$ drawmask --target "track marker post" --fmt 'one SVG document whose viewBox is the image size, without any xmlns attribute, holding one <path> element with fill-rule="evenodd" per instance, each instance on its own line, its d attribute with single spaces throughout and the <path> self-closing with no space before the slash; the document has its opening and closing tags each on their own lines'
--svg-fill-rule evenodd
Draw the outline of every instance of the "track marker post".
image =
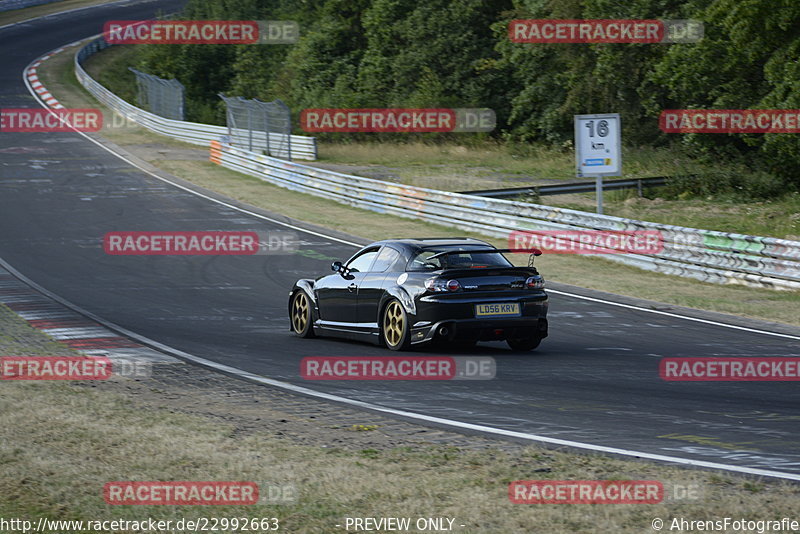
<svg viewBox="0 0 800 534">
<path fill-rule="evenodd" d="M 596 180 L 597 214 L 603 214 L 603 176 L 621 176 L 622 163 L 621 154 L 621 125 L 619 113 L 608 114 L 574 115 L 575 152 L 576 158 L 576 177 L 594 177 Z"/>
</svg>

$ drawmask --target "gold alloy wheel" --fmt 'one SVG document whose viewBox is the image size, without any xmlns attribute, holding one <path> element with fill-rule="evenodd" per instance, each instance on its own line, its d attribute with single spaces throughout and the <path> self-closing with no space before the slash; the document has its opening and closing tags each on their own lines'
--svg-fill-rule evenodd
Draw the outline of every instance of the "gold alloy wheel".
<svg viewBox="0 0 800 534">
<path fill-rule="evenodd" d="M 294 298 L 292 308 L 292 315 L 291 320 L 294 331 L 298 334 L 303 334 L 309 321 L 309 303 L 307 297 L 303 291 L 299 291 Z"/>
<path fill-rule="evenodd" d="M 396 347 L 400 344 L 404 334 L 405 326 L 405 314 L 399 302 L 395 300 L 388 305 L 384 314 L 383 327 L 384 338 L 387 344 L 392 347 Z"/>
</svg>

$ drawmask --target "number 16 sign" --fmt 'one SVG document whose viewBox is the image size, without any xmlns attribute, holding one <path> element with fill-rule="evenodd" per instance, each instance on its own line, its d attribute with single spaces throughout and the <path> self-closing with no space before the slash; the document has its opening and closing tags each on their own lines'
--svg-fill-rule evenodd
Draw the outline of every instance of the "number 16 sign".
<svg viewBox="0 0 800 534">
<path fill-rule="evenodd" d="M 576 158 L 576 173 L 578 177 L 621 176 L 622 165 L 621 158 L 621 129 L 619 113 L 612 114 L 578 115 L 574 116 Z"/>
</svg>

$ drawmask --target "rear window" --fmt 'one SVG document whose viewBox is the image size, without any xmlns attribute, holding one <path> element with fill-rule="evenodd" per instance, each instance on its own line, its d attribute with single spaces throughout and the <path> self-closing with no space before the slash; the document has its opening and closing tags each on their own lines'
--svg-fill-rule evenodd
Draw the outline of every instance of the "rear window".
<svg viewBox="0 0 800 534">
<path fill-rule="evenodd" d="M 486 252 L 458 253 L 432 258 L 436 254 L 446 251 L 475 249 L 475 247 L 460 246 L 456 247 L 429 249 L 421 251 L 414 256 L 408 266 L 409 271 L 434 271 L 444 269 L 474 269 L 493 267 L 512 267 L 511 263 L 501 254 L 490 249 Z"/>
</svg>

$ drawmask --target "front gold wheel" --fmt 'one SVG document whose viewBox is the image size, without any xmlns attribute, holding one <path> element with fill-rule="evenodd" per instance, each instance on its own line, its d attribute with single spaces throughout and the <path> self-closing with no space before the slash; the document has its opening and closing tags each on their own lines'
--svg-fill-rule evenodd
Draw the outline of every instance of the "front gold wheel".
<svg viewBox="0 0 800 534">
<path fill-rule="evenodd" d="M 392 350 L 402 350 L 408 347 L 408 330 L 407 317 L 405 311 L 399 301 L 393 299 L 385 309 L 382 324 L 382 329 L 384 341 L 387 347 Z"/>
<path fill-rule="evenodd" d="M 311 337 L 313 334 L 313 329 L 311 323 L 311 309 L 310 302 L 304 291 L 298 291 L 293 298 L 291 309 L 291 323 L 293 332 L 302 337 Z"/>
</svg>

